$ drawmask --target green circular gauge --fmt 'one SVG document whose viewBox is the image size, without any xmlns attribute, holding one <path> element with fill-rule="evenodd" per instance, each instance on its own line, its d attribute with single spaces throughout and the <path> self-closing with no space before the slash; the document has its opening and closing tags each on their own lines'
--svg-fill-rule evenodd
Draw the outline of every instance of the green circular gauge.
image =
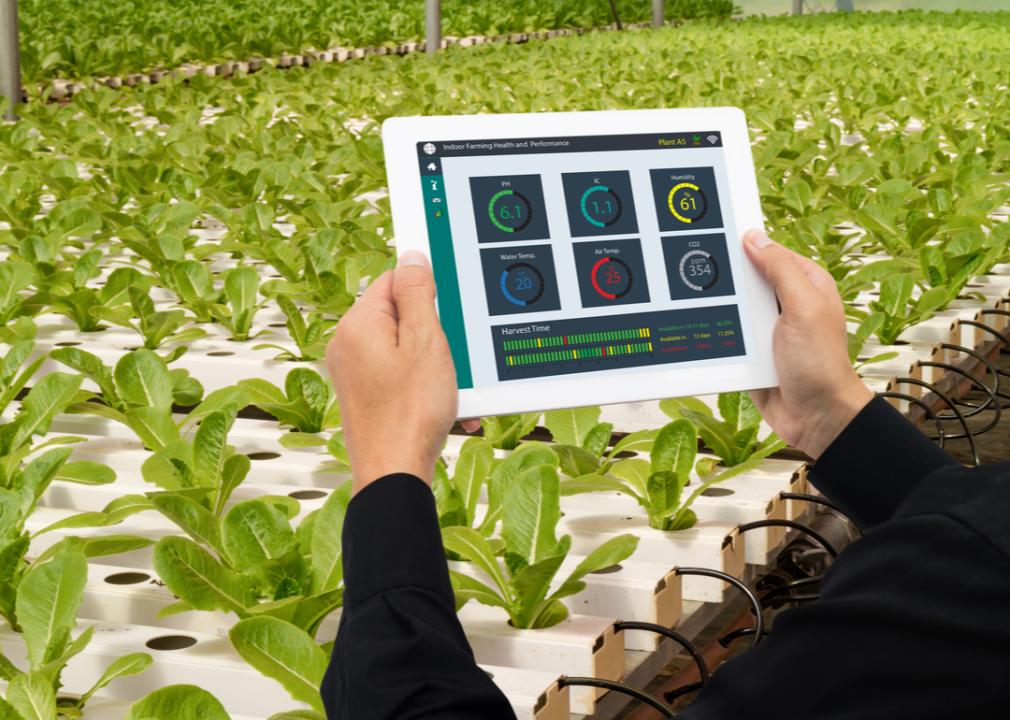
<svg viewBox="0 0 1010 720">
<path fill-rule="evenodd" d="M 511 189 L 503 189 L 493 196 L 488 205 L 488 214 L 493 225 L 503 232 L 512 233 L 520 231 L 530 224 L 532 217 L 532 207 L 528 199 L 520 193 Z"/>
</svg>

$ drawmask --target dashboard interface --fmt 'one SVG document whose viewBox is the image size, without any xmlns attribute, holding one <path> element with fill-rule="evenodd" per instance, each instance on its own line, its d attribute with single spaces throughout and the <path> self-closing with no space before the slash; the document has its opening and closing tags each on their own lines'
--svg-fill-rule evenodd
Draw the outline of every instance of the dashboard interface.
<svg viewBox="0 0 1010 720">
<path fill-rule="evenodd" d="M 450 343 L 460 389 L 484 387 L 502 382 L 584 373 L 598 374 L 677 363 L 715 363 L 746 355 L 739 297 L 745 296 L 736 270 L 744 260 L 731 210 L 722 137 L 718 131 L 679 133 L 419 142 L 417 146 L 428 236 L 436 279 L 440 318 Z"/>
</svg>

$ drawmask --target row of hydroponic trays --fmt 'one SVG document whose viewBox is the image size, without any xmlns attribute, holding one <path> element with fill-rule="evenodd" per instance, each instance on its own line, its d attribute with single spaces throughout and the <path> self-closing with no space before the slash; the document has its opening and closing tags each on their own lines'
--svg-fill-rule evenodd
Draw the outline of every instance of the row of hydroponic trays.
<svg viewBox="0 0 1010 720">
<path fill-rule="evenodd" d="M 778 240 L 820 260 L 835 275 L 851 316 L 852 358 L 871 387 L 925 397 L 926 389 L 901 378 L 941 383 L 949 370 L 920 362 L 965 360 L 950 344 L 988 351 L 1008 325 L 1003 310 L 1009 290 L 1010 96 L 998 70 L 1009 65 L 1005 15 L 915 15 L 749 21 L 454 50 L 436 58 L 372 58 L 359 63 L 113 91 L 85 91 L 66 106 L 30 104 L 18 123 L 0 126 L 0 411 L 0 675 L 6 688 L 0 718 L 92 718 L 322 718 L 318 689 L 335 632 L 342 594 L 339 531 L 349 495 L 339 412 L 319 361 L 334 322 L 368 280 L 392 263 L 378 124 L 388 115 L 733 104 L 749 112 L 768 226 Z M 806 490 L 805 467 L 765 427 L 744 395 L 732 395 L 486 419 L 481 438 L 450 437 L 434 485 L 463 624 L 477 657 L 525 719 L 590 715 L 609 700 L 602 689 L 557 687 L 561 674 L 619 679 L 673 646 L 653 633 L 615 630 L 615 620 L 651 621 L 692 634 L 735 589 L 710 578 L 676 574 L 680 566 L 711 568 L 751 581 L 772 561 L 786 537 L 782 527 L 739 533 L 742 522 L 800 518 L 809 508 L 779 495 Z M 548 507 L 549 539 L 532 543 L 530 504 Z M 538 425 L 552 441 L 522 442 Z M 553 577 L 549 585 L 526 582 L 534 571 Z"/>
</svg>

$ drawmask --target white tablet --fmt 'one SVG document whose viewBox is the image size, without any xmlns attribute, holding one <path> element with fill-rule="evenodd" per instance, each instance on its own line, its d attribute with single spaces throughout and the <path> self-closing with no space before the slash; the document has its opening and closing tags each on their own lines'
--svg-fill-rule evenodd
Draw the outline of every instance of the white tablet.
<svg viewBox="0 0 1010 720">
<path fill-rule="evenodd" d="M 774 294 L 745 257 L 741 239 L 746 229 L 763 227 L 758 191 L 744 114 L 736 108 L 395 118 L 385 121 L 383 134 L 397 251 L 418 250 L 430 256 L 437 284 L 439 315 L 451 347 L 460 393 L 461 418 L 769 387 L 777 384 L 772 358 L 772 331 L 778 314 Z"/>
</svg>

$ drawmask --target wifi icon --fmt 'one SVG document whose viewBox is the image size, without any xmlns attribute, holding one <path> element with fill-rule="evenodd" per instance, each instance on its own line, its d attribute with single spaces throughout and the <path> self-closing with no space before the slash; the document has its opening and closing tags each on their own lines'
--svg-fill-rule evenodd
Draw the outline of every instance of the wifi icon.
<svg viewBox="0 0 1010 720">
<path fill-rule="evenodd" d="M 710 135 L 706 138 L 710 143 L 711 144 L 715 144 L 719 141 L 719 137 L 716 135 Z"/>
</svg>

